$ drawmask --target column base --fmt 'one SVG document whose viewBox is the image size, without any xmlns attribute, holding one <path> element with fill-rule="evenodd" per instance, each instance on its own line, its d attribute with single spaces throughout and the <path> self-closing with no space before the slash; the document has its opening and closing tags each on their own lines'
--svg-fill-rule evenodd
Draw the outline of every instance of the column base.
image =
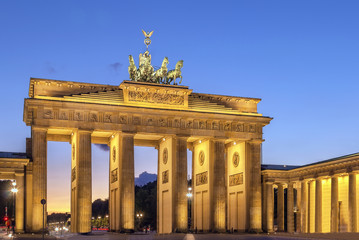
<svg viewBox="0 0 359 240">
<path fill-rule="evenodd" d="M 122 233 L 134 233 L 135 232 L 134 229 L 123 229 L 118 232 Z"/>
</svg>

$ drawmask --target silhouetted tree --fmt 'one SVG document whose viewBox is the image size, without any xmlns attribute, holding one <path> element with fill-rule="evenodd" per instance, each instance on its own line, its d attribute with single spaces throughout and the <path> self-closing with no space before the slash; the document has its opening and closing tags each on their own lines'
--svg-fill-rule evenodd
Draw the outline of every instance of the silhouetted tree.
<svg viewBox="0 0 359 240">
<path fill-rule="evenodd" d="M 98 218 L 100 216 L 102 218 L 106 217 L 107 214 L 108 216 L 109 210 L 109 203 L 108 199 L 103 200 L 101 199 L 96 199 L 92 204 L 92 215 L 94 218 Z"/>
<path fill-rule="evenodd" d="M 157 203 L 157 181 L 153 181 L 141 187 L 137 186 L 135 188 L 135 220 L 136 226 L 140 228 L 144 226 L 151 226 L 151 229 L 156 229 Z M 138 213 L 142 213 L 143 217 L 138 219 L 137 214 Z"/>
</svg>

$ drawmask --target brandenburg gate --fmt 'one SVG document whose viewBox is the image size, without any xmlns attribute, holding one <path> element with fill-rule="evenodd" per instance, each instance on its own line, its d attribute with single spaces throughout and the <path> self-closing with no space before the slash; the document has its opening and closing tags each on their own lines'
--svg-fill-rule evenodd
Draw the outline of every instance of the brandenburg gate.
<svg viewBox="0 0 359 240">
<path fill-rule="evenodd" d="M 72 146 L 71 195 L 71 232 L 84 233 L 91 232 L 92 179 L 91 174 L 91 143 L 106 144 L 110 147 L 109 166 L 109 205 L 110 231 L 126 232 L 134 230 L 134 146 L 148 146 L 158 148 L 157 211 L 157 233 L 186 232 L 188 219 L 187 200 L 187 149 L 192 150 L 193 209 L 192 207 L 193 228 L 202 231 L 225 232 L 228 228 L 240 231 L 261 231 L 262 227 L 261 146 L 263 141 L 262 128 L 270 122 L 271 118 L 263 116 L 257 112 L 257 105 L 261 99 L 197 93 L 188 87 L 176 83 L 177 78 L 182 81 L 181 70 L 184 61 L 178 61 L 174 70 L 167 71 L 168 58 L 165 58 L 160 68 L 156 70 L 151 64 L 151 56 L 148 50 L 140 56 L 138 69 L 130 55 L 129 75 L 131 80 L 122 82 L 119 86 L 30 78 L 29 97 L 24 102 L 24 122 L 31 127 L 32 147 L 32 173 L 27 173 L 25 226 L 27 231 L 38 232 L 42 229 L 42 210 L 41 199 L 47 199 L 47 141 L 69 142 Z M 150 33 L 144 32 L 146 38 L 145 42 L 148 48 Z"/>
</svg>

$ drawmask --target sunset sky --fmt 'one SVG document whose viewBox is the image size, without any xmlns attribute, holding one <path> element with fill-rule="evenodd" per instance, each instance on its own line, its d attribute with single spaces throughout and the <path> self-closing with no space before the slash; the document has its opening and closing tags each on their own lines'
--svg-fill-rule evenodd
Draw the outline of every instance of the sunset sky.
<svg viewBox="0 0 359 240">
<path fill-rule="evenodd" d="M 173 68 L 178 60 L 184 59 L 182 84 L 190 87 L 195 92 L 261 98 L 258 108 L 259 112 L 274 118 L 270 125 L 264 128 L 263 163 L 284 164 L 304 164 L 352 153 L 359 152 L 358 136 L 359 102 L 358 96 L 359 82 L 359 1 L 306 0 L 246 1 L 94 1 L 87 0 L 67 1 L 27 1 L 0 1 L 0 76 L 1 86 L 0 151 L 25 151 L 25 138 L 30 136 L 30 128 L 22 121 L 24 100 L 28 95 L 30 77 L 115 85 L 119 85 L 124 80 L 128 79 L 128 55 L 133 55 L 137 65 L 138 54 L 145 51 L 141 29 L 148 31 L 154 30 L 150 47 L 153 65 L 160 66 L 164 57 L 168 57 L 170 63 L 168 67 Z M 48 211 L 70 211 L 70 167 L 71 149 L 69 143 L 48 142 Z M 93 198 L 108 198 L 108 153 L 93 144 Z M 157 173 L 157 153 L 155 149 L 141 147 L 135 149 L 135 176 L 144 171 Z"/>
</svg>

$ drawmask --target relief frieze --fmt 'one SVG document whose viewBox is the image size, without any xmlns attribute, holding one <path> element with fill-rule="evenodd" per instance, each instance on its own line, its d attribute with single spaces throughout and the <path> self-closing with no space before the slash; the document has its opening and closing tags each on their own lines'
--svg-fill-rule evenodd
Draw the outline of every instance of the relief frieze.
<svg viewBox="0 0 359 240">
<path fill-rule="evenodd" d="M 159 121 L 159 126 L 162 127 L 166 127 L 167 126 L 167 122 L 165 118 L 160 118 Z"/>
<path fill-rule="evenodd" d="M 72 167 L 72 170 L 71 173 L 72 171 L 71 176 L 71 182 L 75 181 L 76 179 L 76 165 L 73 169 Z"/>
<path fill-rule="evenodd" d="M 75 112 L 74 115 L 74 120 L 77 121 L 82 121 L 83 119 L 83 113 L 79 112 Z"/>
<path fill-rule="evenodd" d="M 42 116 L 45 119 L 53 119 L 75 121 L 101 122 L 105 123 L 109 123 L 130 124 L 144 126 L 149 126 L 168 127 L 186 129 L 195 129 L 225 131 L 242 132 L 257 133 L 262 134 L 262 125 L 258 124 L 244 123 L 228 121 L 197 119 L 172 118 L 170 117 L 159 117 L 147 115 L 135 115 L 131 116 L 123 114 L 116 115 L 115 113 L 103 112 L 89 112 L 85 113 L 81 111 L 73 111 L 59 110 L 55 111 L 52 109 L 44 109 Z"/>
<path fill-rule="evenodd" d="M 162 93 L 153 92 L 137 91 L 129 91 L 128 93 L 128 97 L 129 101 L 138 102 L 142 102 L 159 104 L 180 105 L 184 105 L 184 96 L 174 94 Z"/>
<path fill-rule="evenodd" d="M 62 110 L 59 114 L 59 120 L 68 120 L 69 119 L 68 114 L 67 112 L 63 111 Z"/>
<path fill-rule="evenodd" d="M 202 173 L 196 174 L 196 186 L 203 185 L 203 184 L 207 184 L 208 182 L 208 173 L 207 171 Z"/>
<path fill-rule="evenodd" d="M 169 181 L 169 170 L 165 170 L 167 171 L 162 172 L 162 184 L 170 182 Z"/>
<path fill-rule="evenodd" d="M 111 171 L 111 183 L 114 183 L 118 181 L 118 169 L 117 168 Z"/>
<path fill-rule="evenodd" d="M 50 109 L 45 109 L 44 112 L 43 118 L 46 119 L 53 119 L 54 118 L 54 114 L 52 110 Z"/>
<path fill-rule="evenodd" d="M 98 122 L 98 117 L 97 113 L 90 113 L 89 116 L 89 121 L 92 122 Z"/>
<path fill-rule="evenodd" d="M 155 120 L 154 122 L 153 118 L 147 118 L 146 123 L 147 126 L 154 126 L 155 124 Z"/>
<path fill-rule="evenodd" d="M 137 116 L 133 116 L 133 121 L 132 121 L 134 125 L 141 125 L 141 117 Z"/>
<path fill-rule="evenodd" d="M 119 123 L 122 124 L 127 124 L 127 116 L 125 115 L 121 115 L 119 118 Z"/>
<path fill-rule="evenodd" d="M 104 113 L 104 122 L 107 123 L 112 123 L 113 122 L 112 118 L 112 114 L 110 114 L 106 113 L 105 115 Z"/>
<path fill-rule="evenodd" d="M 243 173 L 237 173 L 239 174 L 230 175 L 229 178 L 229 186 L 233 186 L 242 185 L 243 183 Z"/>
</svg>

